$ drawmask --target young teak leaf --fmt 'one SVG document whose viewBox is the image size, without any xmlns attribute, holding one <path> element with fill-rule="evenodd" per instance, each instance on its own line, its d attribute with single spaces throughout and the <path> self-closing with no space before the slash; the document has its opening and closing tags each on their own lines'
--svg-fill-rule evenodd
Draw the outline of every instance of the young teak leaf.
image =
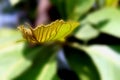
<svg viewBox="0 0 120 80">
<path fill-rule="evenodd" d="M 29 42 L 35 44 L 43 43 L 53 41 L 59 40 L 60 41 L 64 41 L 65 37 L 66 37 L 80 24 L 77 22 L 73 22 L 71 21 L 65 22 L 62 20 L 55 20 L 57 21 L 50 23 L 52 24 L 44 25 L 39 25 L 34 29 L 30 27 L 31 28 L 25 28 L 24 25 L 19 26 L 18 29 L 23 33 L 23 37 Z"/>
</svg>

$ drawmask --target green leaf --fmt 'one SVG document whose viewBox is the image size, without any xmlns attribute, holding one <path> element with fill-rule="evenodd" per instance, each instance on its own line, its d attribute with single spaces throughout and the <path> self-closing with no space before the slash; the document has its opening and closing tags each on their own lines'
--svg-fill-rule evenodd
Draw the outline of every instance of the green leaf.
<svg viewBox="0 0 120 80">
<path fill-rule="evenodd" d="M 116 19 L 120 17 L 120 11 L 118 9 L 114 8 L 105 8 L 101 9 L 90 14 L 85 18 L 84 23 L 90 23 L 97 24 L 102 21 L 106 20 L 115 19 L 116 17 Z"/>
<path fill-rule="evenodd" d="M 31 62 L 28 60 L 24 58 L 23 54 L 21 54 L 23 49 L 24 44 L 22 43 L 18 43 L 20 44 L 13 44 L 7 47 L 5 47 L 1 49 L 0 50 L 0 78 L 3 80 L 9 80 L 17 76 L 22 72 L 28 67 L 30 66 Z"/>
<path fill-rule="evenodd" d="M 88 16 L 82 23 L 83 24 L 88 24 L 96 26 L 97 29 L 102 32 L 105 33 L 112 35 L 118 38 L 120 38 L 120 31 L 119 33 L 120 27 L 118 26 L 120 26 L 119 22 L 120 24 L 120 11 L 118 9 L 114 8 L 105 8 L 103 9 L 102 9 L 98 11 L 94 12 L 89 15 Z M 104 23 L 104 24 L 101 23 L 105 22 Z"/>
<path fill-rule="evenodd" d="M 22 79 L 29 80 L 51 80 L 56 76 L 54 76 L 56 73 L 56 66 L 57 68 L 56 61 L 56 50 L 58 50 L 58 46 L 52 45 L 48 45 L 50 46 L 46 46 L 42 47 L 40 51 L 38 52 L 40 53 L 35 56 L 37 57 L 34 57 L 33 62 L 30 68 L 28 69 L 21 75 L 17 78 L 15 79 L 18 80 L 24 80 Z M 28 60 L 31 60 L 32 58 L 32 56 L 28 56 L 30 55 L 27 56 Z"/>
<path fill-rule="evenodd" d="M 99 34 L 99 32 L 89 24 L 85 24 L 85 25 L 78 29 L 75 34 L 75 37 L 81 40 L 88 41 L 92 39 L 97 37 Z"/>
<path fill-rule="evenodd" d="M 55 75 L 54 76 L 51 80 L 60 80 L 60 79 L 57 74 Z"/>
<path fill-rule="evenodd" d="M 105 0 L 105 6 L 108 7 L 117 7 L 119 3 L 119 0 Z"/>
<path fill-rule="evenodd" d="M 120 45 L 109 45 L 110 48 L 120 54 Z"/>
<path fill-rule="evenodd" d="M 77 20 L 88 11 L 89 11 L 89 10 L 94 4 L 95 0 L 51 0 L 53 4 L 54 5 L 58 8 L 59 12 L 63 19 L 68 19 Z"/>
<path fill-rule="evenodd" d="M 70 0 L 72 1 L 66 0 L 66 5 L 67 3 L 66 7 L 67 5 L 67 11 L 68 15 L 67 13 L 68 17 L 69 15 L 68 19 L 77 20 L 83 15 L 85 15 L 86 11 L 87 12 L 94 6 L 95 0 Z M 71 13 L 71 11 L 72 11 L 72 12 Z"/>
<path fill-rule="evenodd" d="M 67 17 L 66 10 L 66 5 L 65 0 L 51 0 L 52 4 L 56 7 L 59 13 L 61 18 L 65 20 L 66 20 L 68 16 Z"/>
<path fill-rule="evenodd" d="M 16 41 L 21 39 L 21 35 L 17 30 L 7 29 L 1 29 L 0 32 L 0 39 L 1 37 L 0 41 L 1 45 L 0 46 L 0 78 L 3 80 L 8 80 L 14 78 L 16 76 L 17 76 L 27 68 L 31 63 L 30 61 L 25 59 L 23 53 L 22 55 L 23 46 L 24 48 L 24 43 L 22 42 L 18 42 Z M 20 67 L 22 68 L 19 68 Z"/>
<path fill-rule="evenodd" d="M 89 55 L 88 55 L 84 52 L 82 51 L 71 47 L 65 46 L 65 55 L 69 64 L 71 69 L 76 72 L 76 73 L 78 76 L 80 80 L 100 80 L 99 72 L 97 71 L 96 67 L 93 62 Z"/>
<path fill-rule="evenodd" d="M 3 47 L 8 45 L 9 47 L 9 45 L 18 41 L 22 39 L 22 36 L 20 32 L 19 34 L 19 31 L 11 29 L 5 28 L 4 29 L 0 29 L 0 42 L 1 46 L 0 44 L 0 49 L 3 48 Z"/>
<path fill-rule="evenodd" d="M 96 68 L 97 66 L 99 73 L 100 71 L 101 79 L 102 80 L 120 80 L 120 75 L 119 77 L 120 71 L 120 56 L 118 52 L 105 45 L 94 45 L 90 46 L 86 48 L 85 49 L 85 50 L 91 57 L 96 65 Z"/>
<path fill-rule="evenodd" d="M 118 18 L 110 20 L 109 23 L 104 26 L 100 28 L 100 31 L 114 36 L 118 38 L 120 38 L 120 17 L 118 17 Z"/>
<path fill-rule="evenodd" d="M 97 0 L 97 4 L 99 8 L 108 7 L 117 7 L 119 2 L 119 0 Z"/>
<path fill-rule="evenodd" d="M 0 79 L 5 80 L 10 80 L 15 78 L 16 79 L 23 79 L 28 80 L 32 79 L 33 80 L 37 79 L 44 80 L 51 80 L 55 77 L 56 69 L 56 58 L 55 60 L 56 54 L 57 49 L 58 51 L 58 46 L 54 45 L 36 46 L 31 46 L 27 44 L 24 42 L 18 42 L 21 38 L 21 36 L 19 32 L 15 30 L 5 29 L 0 31 L 1 34 L 0 35 L 1 39 L 0 40 L 1 45 L 0 46 Z M 31 73 L 26 73 L 29 72 Z"/>
</svg>

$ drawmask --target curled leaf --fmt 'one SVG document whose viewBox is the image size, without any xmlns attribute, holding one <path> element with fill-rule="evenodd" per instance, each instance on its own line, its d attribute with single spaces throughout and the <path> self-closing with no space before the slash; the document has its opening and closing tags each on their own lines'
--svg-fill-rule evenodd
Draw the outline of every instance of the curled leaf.
<svg viewBox="0 0 120 80">
<path fill-rule="evenodd" d="M 65 22 L 62 20 L 57 20 L 51 23 L 52 24 L 44 25 L 38 25 L 34 30 L 31 26 L 30 28 L 25 28 L 24 25 L 19 26 L 18 29 L 23 33 L 23 37 L 29 42 L 34 44 L 35 42 L 35 44 L 48 42 L 53 41 L 59 40 L 61 41 L 65 39 L 65 37 L 69 35 L 79 24 L 78 22 L 73 22 L 71 21 Z"/>
</svg>

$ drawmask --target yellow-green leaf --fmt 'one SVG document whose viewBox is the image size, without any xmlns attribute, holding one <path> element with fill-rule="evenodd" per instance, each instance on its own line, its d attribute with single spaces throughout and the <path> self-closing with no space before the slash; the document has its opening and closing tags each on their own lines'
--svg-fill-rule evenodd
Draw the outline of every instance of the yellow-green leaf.
<svg viewBox="0 0 120 80">
<path fill-rule="evenodd" d="M 53 41 L 60 40 L 60 41 L 65 39 L 79 24 L 80 23 L 71 21 L 65 22 L 62 20 L 55 20 L 57 21 L 50 23 L 52 24 L 44 25 L 39 25 L 34 29 L 30 27 L 31 28 L 24 28 L 24 25 L 22 25 L 19 27 L 18 27 L 21 32 L 23 33 L 23 37 L 26 39 L 27 39 L 28 42 L 33 43 L 38 43 L 36 44 L 41 43 L 43 43 Z"/>
</svg>

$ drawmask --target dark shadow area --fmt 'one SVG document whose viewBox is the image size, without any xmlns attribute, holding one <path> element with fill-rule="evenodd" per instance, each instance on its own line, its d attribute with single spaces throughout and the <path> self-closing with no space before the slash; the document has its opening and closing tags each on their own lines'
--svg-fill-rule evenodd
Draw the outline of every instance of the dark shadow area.
<svg viewBox="0 0 120 80">
<path fill-rule="evenodd" d="M 56 7 L 54 6 L 53 6 L 49 9 L 48 13 L 50 18 L 50 21 L 54 21 L 58 19 L 62 19 L 62 18 L 59 13 Z"/>
<path fill-rule="evenodd" d="M 53 9 L 57 8 L 57 11 L 55 15 L 58 15 L 56 16 L 57 18 L 59 14 L 59 16 L 58 20 L 60 18 L 64 20 L 67 20 L 68 18 L 66 10 L 66 2 L 63 0 L 64 1 L 60 0 L 62 1 L 58 1 L 50 0 L 53 2 L 51 2 L 54 7 Z M 53 15 L 52 18 L 53 18 L 56 17 L 52 14 Z M 56 2 L 57 2 L 57 3 L 56 4 Z M 58 5 L 58 3 L 59 3 L 59 4 Z M 58 8 L 58 6 L 59 6 L 59 7 Z M 55 17 L 53 17 L 53 16 L 54 16 Z"/>
<path fill-rule="evenodd" d="M 57 58 L 57 64 L 58 68 L 57 66 L 58 70 L 57 68 L 57 73 L 61 80 L 79 80 L 79 79 L 76 73 L 70 69 L 69 64 L 68 64 L 64 54 L 64 52 L 62 48 L 58 53 Z"/>
<path fill-rule="evenodd" d="M 67 46 L 64 46 L 64 48 L 65 56 L 69 64 L 71 69 L 76 72 L 76 73 L 79 77 L 80 78 L 82 79 L 80 80 L 84 80 L 86 78 L 90 80 L 101 80 L 100 77 L 99 73 L 97 69 L 89 55 L 88 55 L 84 52 L 80 50 Z M 71 72 L 69 71 L 65 73 L 69 73 L 67 74 L 65 74 L 69 77 L 70 77 L 72 76 L 68 74 Z M 71 80 L 75 80 L 73 79 L 68 79 Z M 66 69 L 65 71 L 67 71 Z M 83 77 L 84 75 L 84 79 Z"/>
<path fill-rule="evenodd" d="M 37 14 L 36 15 L 37 2 L 39 1 L 35 0 L 33 1 L 25 0 L 20 0 L 20 2 L 13 7 L 15 10 L 22 11 L 21 14 L 20 18 L 21 16 L 21 22 L 28 22 L 32 24 L 32 26 L 35 26 L 35 19 L 37 18 L 35 18 Z"/>
<path fill-rule="evenodd" d="M 64 68 L 62 69 L 58 69 L 57 73 L 58 75 L 61 79 L 62 80 L 80 80 L 75 72 L 69 69 Z"/>
<path fill-rule="evenodd" d="M 91 44 L 100 44 L 113 45 L 120 45 L 120 39 L 117 38 L 111 35 L 105 34 L 106 33 L 101 33 L 98 37 L 89 41 L 88 42 L 89 46 Z"/>
<path fill-rule="evenodd" d="M 77 42 L 81 44 L 83 44 L 85 42 L 81 40 L 74 37 L 75 36 L 71 36 L 69 37 L 65 40 L 72 43 L 73 42 Z"/>
</svg>

